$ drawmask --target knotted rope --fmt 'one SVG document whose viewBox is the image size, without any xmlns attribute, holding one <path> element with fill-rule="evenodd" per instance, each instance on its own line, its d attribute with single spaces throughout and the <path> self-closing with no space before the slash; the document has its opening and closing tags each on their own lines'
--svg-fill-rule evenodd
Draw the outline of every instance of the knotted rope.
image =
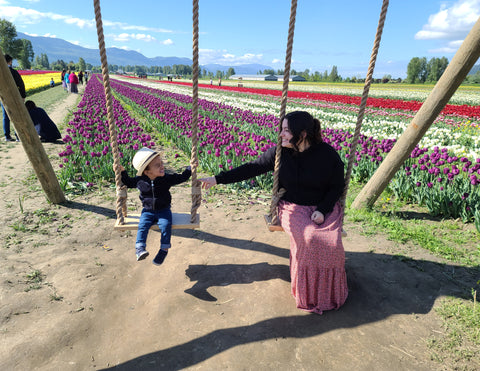
<svg viewBox="0 0 480 371">
<path fill-rule="evenodd" d="M 117 202 L 116 210 L 117 218 L 119 224 L 124 224 L 124 218 L 127 214 L 126 204 L 127 194 L 127 187 L 121 182 L 120 159 L 117 138 L 117 132 L 113 112 L 112 95 L 110 85 L 107 59 L 103 31 L 102 19 L 99 0 L 94 0 L 94 7 L 97 31 L 102 69 L 102 75 L 106 101 L 107 115 L 110 138 L 110 142 L 114 161 L 115 181 L 116 186 Z"/>
<path fill-rule="evenodd" d="M 355 131 L 352 139 L 345 178 L 345 186 L 343 194 L 340 200 L 343 207 L 345 207 L 345 202 L 350 182 L 352 169 L 355 158 L 356 148 L 357 147 L 363 120 L 366 105 L 373 74 L 382 34 L 389 2 L 389 0 L 384 0 L 382 6 L 373 48 L 365 82 L 364 88 L 359 109 Z"/>
<path fill-rule="evenodd" d="M 277 209 L 278 203 L 285 191 L 284 189 L 279 190 L 279 171 L 281 156 L 281 138 L 280 136 L 282 124 L 281 120 L 285 116 L 288 93 L 288 89 L 292 51 L 296 16 L 297 0 L 292 0 L 291 7 L 287 45 L 285 64 L 284 76 L 280 112 L 280 116 L 279 129 L 276 148 L 275 164 L 274 168 L 272 196 L 269 217 L 273 225 L 279 224 L 278 220 Z"/>
<path fill-rule="evenodd" d="M 195 223 L 197 211 L 201 204 L 201 189 L 200 182 L 197 178 L 198 158 L 197 152 L 198 148 L 198 89 L 199 67 L 198 45 L 199 25 L 198 27 L 199 11 L 198 0 L 193 0 L 193 46 L 192 50 L 193 54 L 192 79 L 192 120 L 191 124 L 192 130 L 192 143 L 190 165 L 191 165 L 192 173 L 191 187 L 192 191 L 191 223 Z"/>
</svg>

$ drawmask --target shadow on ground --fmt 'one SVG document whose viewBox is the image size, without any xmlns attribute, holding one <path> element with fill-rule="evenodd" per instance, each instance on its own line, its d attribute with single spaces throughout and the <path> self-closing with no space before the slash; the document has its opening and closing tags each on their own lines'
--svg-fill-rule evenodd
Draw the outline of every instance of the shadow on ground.
<svg viewBox="0 0 480 371">
<path fill-rule="evenodd" d="M 404 259 L 392 255 L 361 252 L 347 252 L 346 266 L 349 285 L 349 296 L 345 305 L 337 311 L 325 312 L 322 316 L 302 313 L 298 315 L 272 318 L 249 325 L 219 329 L 188 342 L 147 354 L 141 356 L 111 368 L 117 370 L 132 370 L 136 369 L 149 370 L 177 370 L 193 366 L 229 349 L 244 344 L 279 338 L 306 338 L 316 336 L 336 329 L 351 328 L 379 321 L 397 314 L 426 314 L 431 310 L 436 299 L 444 295 L 466 297 L 472 287 L 476 287 L 480 269 L 479 267 L 468 268 L 422 260 Z M 254 281 L 276 279 L 289 280 L 288 265 L 261 264 L 241 265 L 230 264 L 213 266 L 203 265 L 190 265 L 185 272 L 192 281 L 197 281 L 186 292 L 202 300 L 216 300 L 208 291 L 208 287 L 221 286 L 228 291 L 228 285 L 237 284 L 247 284 Z M 288 257 L 288 250 L 248 240 L 226 238 L 201 231 L 176 231 L 176 235 L 181 235 L 186 238 L 194 238 L 239 249 L 248 249 L 256 252 Z"/>
</svg>

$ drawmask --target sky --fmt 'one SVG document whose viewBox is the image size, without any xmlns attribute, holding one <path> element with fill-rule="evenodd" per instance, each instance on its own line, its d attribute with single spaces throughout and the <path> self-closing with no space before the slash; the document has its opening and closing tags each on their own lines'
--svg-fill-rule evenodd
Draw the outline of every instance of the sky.
<svg viewBox="0 0 480 371">
<path fill-rule="evenodd" d="M 342 77 L 366 77 L 383 0 L 298 0 L 297 7 L 291 67 L 297 71 L 330 71 L 334 65 Z M 284 69 L 291 4 L 288 0 L 199 0 L 199 63 L 203 65 L 213 63 L 231 66 L 249 63 L 260 63 L 276 70 Z M 413 57 L 439 58 L 444 56 L 450 61 L 466 36 L 480 16 L 480 0 L 392 0 L 389 5 L 374 74 L 376 79 L 388 75 L 405 78 L 408 64 Z M 138 51 L 147 57 L 192 57 L 192 1 L 180 0 L 113 0 L 102 0 L 100 5 L 106 46 Z M 55 0 L 0 0 L 0 17 L 13 23 L 17 31 L 34 36 L 56 37 L 84 47 L 98 49 L 98 43 L 93 0 L 70 2 Z"/>
</svg>

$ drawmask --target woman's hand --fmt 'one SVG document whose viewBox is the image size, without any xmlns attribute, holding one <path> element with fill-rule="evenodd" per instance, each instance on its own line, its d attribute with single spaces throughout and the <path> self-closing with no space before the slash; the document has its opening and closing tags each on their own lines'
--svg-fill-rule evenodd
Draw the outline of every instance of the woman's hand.
<svg viewBox="0 0 480 371">
<path fill-rule="evenodd" d="M 217 184 L 216 179 L 213 175 L 212 177 L 202 178 L 201 178 L 198 180 L 202 182 L 202 188 L 207 190 L 213 186 Z"/>
<path fill-rule="evenodd" d="M 324 221 L 324 214 L 317 210 L 318 211 L 314 211 L 311 216 L 311 220 L 317 224 L 322 224 Z"/>
<path fill-rule="evenodd" d="M 119 164 L 118 168 L 120 171 L 121 172 L 122 172 L 126 169 L 120 164 Z"/>
</svg>

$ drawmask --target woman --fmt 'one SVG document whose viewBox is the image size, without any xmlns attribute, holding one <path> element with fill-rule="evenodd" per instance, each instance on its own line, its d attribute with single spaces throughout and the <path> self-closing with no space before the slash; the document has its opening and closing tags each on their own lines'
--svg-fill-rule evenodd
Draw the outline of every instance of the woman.
<svg viewBox="0 0 480 371">
<path fill-rule="evenodd" d="M 61 135 L 57 127 L 45 111 L 41 108 L 36 106 L 34 102 L 28 99 L 25 104 L 32 120 L 38 135 L 39 135 L 42 142 L 55 142 L 61 138 Z"/>
<path fill-rule="evenodd" d="M 290 268 L 292 293 L 296 300 L 297 308 L 310 312 L 321 314 L 324 310 L 337 309 L 344 304 L 348 294 L 347 281 L 345 270 L 345 256 L 341 236 L 343 211 L 339 201 L 344 189 L 344 165 L 336 151 L 322 140 L 319 120 L 313 118 L 308 112 L 296 111 L 288 114 L 282 119 L 281 140 L 282 151 L 279 172 L 279 188 L 286 189 L 278 205 L 279 220 L 284 230 L 290 237 Z M 274 169 L 276 147 L 272 147 L 256 160 L 215 176 L 201 179 L 203 188 L 207 189 L 216 184 L 226 184 L 241 181 L 265 173 Z"/>
<path fill-rule="evenodd" d="M 73 93 L 78 93 L 78 89 L 77 86 L 79 82 L 78 78 L 75 73 L 75 72 L 72 71 L 69 75 L 70 87 L 70 92 Z"/>
</svg>

